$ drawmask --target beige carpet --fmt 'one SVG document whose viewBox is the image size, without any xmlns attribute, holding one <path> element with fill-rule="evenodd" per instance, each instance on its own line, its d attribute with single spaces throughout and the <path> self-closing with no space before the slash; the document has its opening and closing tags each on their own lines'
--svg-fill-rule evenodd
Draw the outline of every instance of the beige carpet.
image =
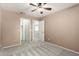
<svg viewBox="0 0 79 59">
<path fill-rule="evenodd" d="M 37 42 L 33 42 L 31 43 L 23 44 L 23 45 L 9 48 L 1 49 L 0 51 L 0 55 L 3 56 L 79 56 L 79 55 L 70 51 L 63 49 L 52 44 L 47 42 L 41 42 L 37 43 L 39 42 L 35 43 Z"/>
</svg>

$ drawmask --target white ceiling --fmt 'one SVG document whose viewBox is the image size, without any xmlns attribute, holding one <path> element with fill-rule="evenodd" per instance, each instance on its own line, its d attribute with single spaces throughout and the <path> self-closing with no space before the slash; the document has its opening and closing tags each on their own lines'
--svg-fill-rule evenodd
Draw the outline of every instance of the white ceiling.
<svg viewBox="0 0 79 59">
<path fill-rule="evenodd" d="M 76 5 L 76 3 L 49 3 L 43 7 L 51 7 L 52 9 L 52 11 L 49 11 L 43 10 L 43 14 L 40 14 L 40 11 L 38 10 L 34 12 L 32 12 L 30 11 L 36 8 L 34 7 L 29 5 L 29 3 L 0 3 L 0 7 L 6 10 L 14 11 L 20 13 L 18 12 L 23 12 L 27 15 L 34 17 L 41 17 L 46 16 L 52 13 L 54 13 L 63 9 L 70 7 L 74 5 Z"/>
</svg>

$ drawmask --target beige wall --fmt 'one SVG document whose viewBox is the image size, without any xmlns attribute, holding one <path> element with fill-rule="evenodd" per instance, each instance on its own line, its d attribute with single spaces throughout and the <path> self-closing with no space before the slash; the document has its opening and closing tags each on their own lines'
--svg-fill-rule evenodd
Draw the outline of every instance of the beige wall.
<svg viewBox="0 0 79 59">
<path fill-rule="evenodd" d="M 20 29 L 20 25 L 19 25 L 20 23 L 20 19 L 19 15 L 15 12 L 8 11 L 4 10 L 2 10 L 2 45 L 3 47 L 8 46 L 20 44 L 20 36 L 19 38 L 20 34 L 19 29 Z"/>
<path fill-rule="evenodd" d="M 46 35 L 45 33 L 46 41 L 47 41 L 60 45 L 66 48 L 68 48 L 79 52 L 79 5 L 76 6 L 71 8 L 65 9 L 61 11 L 48 16 L 43 19 L 46 20 L 45 27 L 46 30 L 45 31 Z"/>
<path fill-rule="evenodd" d="M 0 10 L 0 48 L 1 46 L 1 8 Z"/>
<path fill-rule="evenodd" d="M 0 44 L 1 42 L 0 46 L 1 44 L 3 48 L 4 47 L 15 45 L 19 45 L 20 43 L 20 18 L 22 17 L 26 18 L 30 20 L 34 19 L 38 19 L 39 18 L 33 17 L 22 15 L 18 13 L 11 11 L 1 9 L 0 12 Z"/>
</svg>

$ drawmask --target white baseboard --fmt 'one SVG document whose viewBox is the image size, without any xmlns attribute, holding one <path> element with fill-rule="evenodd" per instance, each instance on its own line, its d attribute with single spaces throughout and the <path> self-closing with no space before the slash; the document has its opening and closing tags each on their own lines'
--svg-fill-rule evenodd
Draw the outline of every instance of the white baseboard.
<svg viewBox="0 0 79 59">
<path fill-rule="evenodd" d="M 54 43 L 51 43 L 54 45 L 63 49 L 70 51 L 74 53 L 79 54 L 79 52 L 66 48 L 62 46 L 58 45 Z M 22 45 L 21 44 L 17 44 L 15 45 L 8 46 L 6 47 L 1 47 L 4 48 L 8 48 L 18 46 Z"/>
<path fill-rule="evenodd" d="M 5 49 L 3 48 L 8 48 L 18 46 L 22 45 L 21 44 L 18 44 L 14 45 L 4 47 L 1 48 Z"/>
<path fill-rule="evenodd" d="M 54 43 L 51 43 L 56 46 L 64 49 L 70 51 L 74 53 L 79 54 L 79 52 L 66 48 L 62 46 L 58 45 Z"/>
</svg>

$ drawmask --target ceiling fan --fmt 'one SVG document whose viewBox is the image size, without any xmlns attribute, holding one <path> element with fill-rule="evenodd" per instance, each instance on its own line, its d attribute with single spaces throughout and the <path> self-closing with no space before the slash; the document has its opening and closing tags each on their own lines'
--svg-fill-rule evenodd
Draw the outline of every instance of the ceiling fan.
<svg viewBox="0 0 79 59">
<path fill-rule="evenodd" d="M 37 4 L 30 3 L 29 5 L 36 7 L 37 8 L 31 11 L 33 12 L 39 9 L 43 9 L 46 10 L 51 11 L 53 9 L 49 7 L 42 7 L 48 3 L 35 3 Z M 41 10 L 40 13 L 41 14 L 43 14 L 43 10 Z"/>
</svg>

